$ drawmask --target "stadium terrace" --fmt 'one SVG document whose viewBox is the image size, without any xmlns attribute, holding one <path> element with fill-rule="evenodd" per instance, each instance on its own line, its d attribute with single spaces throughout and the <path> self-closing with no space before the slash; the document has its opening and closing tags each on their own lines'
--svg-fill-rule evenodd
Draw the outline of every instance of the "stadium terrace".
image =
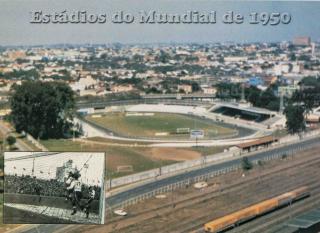
<svg viewBox="0 0 320 233">
<path fill-rule="evenodd" d="M 154 23 L 161 24 L 192 24 L 190 23 L 199 24 L 215 24 L 216 22 L 216 13 L 215 11 L 211 11 L 207 13 L 201 13 L 197 11 L 187 11 L 186 13 L 182 14 L 159 13 L 157 11 L 153 11 L 145 12 L 147 11 L 144 11 L 140 12 L 140 23 L 143 24 L 156 24 Z"/>
</svg>

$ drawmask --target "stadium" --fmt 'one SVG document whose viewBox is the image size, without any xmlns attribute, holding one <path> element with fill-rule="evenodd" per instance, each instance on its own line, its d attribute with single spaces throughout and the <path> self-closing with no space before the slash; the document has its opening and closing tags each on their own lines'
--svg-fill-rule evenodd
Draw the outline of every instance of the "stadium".
<svg viewBox="0 0 320 233">
<path fill-rule="evenodd" d="M 104 187 L 104 153 L 84 153 L 66 152 L 62 153 L 48 152 L 5 152 L 5 159 L 4 203 L 4 223 L 87 223 L 96 224 L 103 223 L 104 219 L 103 214 L 104 197 L 103 193 Z M 67 182 L 70 178 L 70 174 L 73 174 L 74 181 L 79 181 L 80 187 L 79 192 L 68 189 Z M 75 193 L 81 193 L 78 197 L 77 202 L 72 198 Z"/>
<path fill-rule="evenodd" d="M 262 137 L 270 135 L 275 131 L 285 127 L 285 118 L 282 114 L 264 109 L 253 107 L 247 103 L 222 102 L 222 101 L 212 103 L 208 102 L 190 102 L 186 104 L 185 102 L 174 101 L 163 103 L 145 103 L 114 105 L 101 105 L 97 106 L 83 107 L 78 109 L 79 117 L 77 120 L 82 124 L 85 136 L 90 137 L 98 136 L 116 140 L 134 141 L 139 142 L 162 143 L 169 145 L 168 143 L 176 143 L 173 146 L 190 144 L 193 147 L 196 140 L 197 145 L 235 145 L 239 143 L 249 142 Z"/>
</svg>

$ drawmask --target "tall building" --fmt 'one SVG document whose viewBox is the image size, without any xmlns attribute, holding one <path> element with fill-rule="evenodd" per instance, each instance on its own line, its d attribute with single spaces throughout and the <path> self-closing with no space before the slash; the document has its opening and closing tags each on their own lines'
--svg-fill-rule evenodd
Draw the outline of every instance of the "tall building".
<svg viewBox="0 0 320 233">
<path fill-rule="evenodd" d="M 312 57 L 315 57 L 315 50 L 316 46 L 315 43 L 311 43 L 311 49 Z"/>
<path fill-rule="evenodd" d="M 312 57 L 315 58 L 320 58 L 320 51 L 319 44 L 313 43 L 311 43 L 311 47 Z"/>
<path fill-rule="evenodd" d="M 310 46 L 311 42 L 311 38 L 306 36 L 298 36 L 300 37 L 295 37 L 293 40 L 293 45 L 298 46 Z"/>
</svg>

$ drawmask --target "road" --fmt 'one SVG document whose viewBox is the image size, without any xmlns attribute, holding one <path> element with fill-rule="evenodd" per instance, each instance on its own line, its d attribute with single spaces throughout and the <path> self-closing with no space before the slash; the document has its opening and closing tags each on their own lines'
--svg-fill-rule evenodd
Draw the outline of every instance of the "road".
<svg viewBox="0 0 320 233">
<path fill-rule="evenodd" d="M 151 183 L 148 183 L 114 195 L 106 199 L 107 205 L 111 206 L 111 207 L 123 202 L 124 201 L 144 193 L 150 192 L 161 187 L 178 182 L 185 180 L 190 179 L 194 177 L 210 173 L 211 172 L 216 171 L 239 164 L 241 162 L 241 158 L 237 159 L 218 164 L 216 164 L 196 170 L 191 171 L 181 174 L 155 181 Z M 312 139 L 293 144 L 261 152 L 254 155 L 250 156 L 250 160 L 261 160 L 265 157 L 269 156 L 273 154 L 283 154 L 289 151 L 294 150 L 301 147 L 306 147 L 320 142 L 320 138 L 314 138 Z"/>
<path fill-rule="evenodd" d="M 17 137 L 15 145 L 18 149 L 20 151 L 33 151 L 33 148 L 32 148 L 20 139 L 18 138 Z M 0 129 L 1 133 L 7 137 L 9 133 L 13 132 L 11 131 L 13 130 L 9 128 L 4 122 L 0 120 Z"/>
<path fill-rule="evenodd" d="M 107 205 L 112 207 L 128 199 L 151 191 L 158 188 L 197 176 L 201 175 L 206 174 L 213 171 L 218 170 L 232 166 L 241 163 L 241 159 L 236 159 L 234 160 L 202 168 L 192 171 L 170 177 L 150 183 L 137 187 L 131 189 L 117 194 L 106 199 Z M 273 154 L 283 154 L 302 147 L 306 147 L 314 145 L 320 143 L 320 138 L 313 138 L 293 144 L 277 148 L 272 149 L 267 151 L 260 152 L 250 157 L 250 160 L 260 160 L 264 158 Z M 35 228 L 23 230 L 21 228 L 19 232 L 35 233 L 39 233 L 64 232 L 65 227 L 70 228 L 73 226 L 57 225 L 38 225 Z"/>
</svg>

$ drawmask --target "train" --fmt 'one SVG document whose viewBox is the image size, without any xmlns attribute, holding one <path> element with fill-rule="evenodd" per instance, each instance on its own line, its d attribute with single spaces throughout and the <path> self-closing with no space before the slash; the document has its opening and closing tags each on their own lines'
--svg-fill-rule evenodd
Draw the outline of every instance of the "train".
<svg viewBox="0 0 320 233">
<path fill-rule="evenodd" d="M 204 231 L 207 232 L 215 233 L 227 230 L 249 220 L 272 211 L 276 209 L 290 204 L 293 202 L 304 198 L 310 196 L 310 192 L 308 186 L 304 186 L 285 193 L 270 199 L 261 202 L 224 216 L 209 222 L 204 225 Z"/>
</svg>

